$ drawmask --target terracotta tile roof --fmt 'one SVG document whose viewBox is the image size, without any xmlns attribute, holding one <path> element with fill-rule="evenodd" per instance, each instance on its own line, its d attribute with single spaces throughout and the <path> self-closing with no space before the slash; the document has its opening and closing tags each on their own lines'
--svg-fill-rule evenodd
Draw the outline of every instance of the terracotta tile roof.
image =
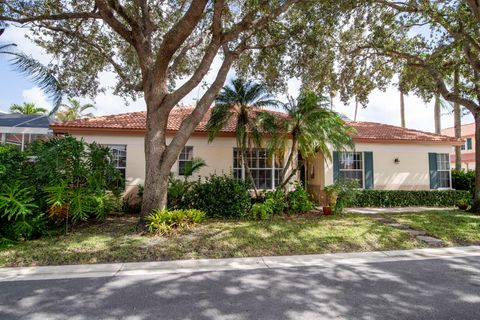
<svg viewBox="0 0 480 320">
<path fill-rule="evenodd" d="M 357 133 L 353 135 L 353 138 L 358 141 L 380 142 L 389 141 L 399 141 L 407 142 L 411 141 L 460 144 L 463 142 L 452 137 L 384 124 L 371 122 L 348 122 L 348 124 L 356 129 Z M 113 131 L 131 130 L 144 131 L 146 126 L 146 112 L 134 112 L 129 113 L 88 118 L 52 124 L 51 127 L 56 132 L 66 132 L 78 130 L 100 131 L 105 130 Z M 179 108 L 172 109 L 167 129 L 173 131 L 178 130 L 182 121 L 186 117 L 192 112 L 193 108 Z M 210 115 L 210 109 L 197 127 L 195 132 L 207 132 L 206 126 Z M 231 133 L 235 132 L 235 122 L 232 118 L 233 121 L 229 121 L 221 132 Z M 267 110 L 280 116 L 287 116 L 282 112 L 278 112 Z"/>
<path fill-rule="evenodd" d="M 411 129 L 391 125 L 372 122 L 364 122 L 358 121 L 356 122 L 348 122 L 348 124 L 356 129 L 357 133 L 353 135 L 353 138 L 357 140 L 384 141 L 398 141 L 439 142 L 463 143 L 461 139 L 457 139 L 453 137 Z"/>
</svg>

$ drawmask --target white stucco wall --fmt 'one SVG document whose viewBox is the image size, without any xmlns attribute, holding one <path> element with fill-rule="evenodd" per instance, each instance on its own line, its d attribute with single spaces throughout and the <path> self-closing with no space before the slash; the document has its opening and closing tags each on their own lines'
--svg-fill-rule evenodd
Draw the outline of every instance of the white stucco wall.
<svg viewBox="0 0 480 320">
<path fill-rule="evenodd" d="M 443 145 L 402 144 L 371 144 L 357 143 L 354 151 L 369 151 L 373 153 L 374 189 L 402 190 L 426 190 L 430 188 L 428 153 L 444 153 L 451 154 L 453 146 Z M 333 167 L 331 161 L 325 160 L 325 185 L 333 184 Z M 399 164 L 394 163 L 394 158 L 399 158 L 400 162 Z"/>
<path fill-rule="evenodd" d="M 193 157 L 199 157 L 205 160 L 207 166 L 201 169 L 198 174 L 189 178 L 194 180 L 201 176 L 207 176 L 211 174 L 231 174 L 233 163 L 233 150 L 236 146 L 236 139 L 233 137 L 216 137 L 210 144 L 206 136 L 191 136 L 185 146 L 193 146 Z M 83 138 L 87 143 L 95 142 L 106 145 L 110 144 L 127 145 L 126 179 L 126 189 L 128 189 L 144 183 L 145 175 L 144 136 L 139 134 L 135 135 L 103 134 L 92 134 L 83 133 L 79 134 L 71 134 L 77 138 Z M 173 174 L 178 174 L 178 161 L 172 169 Z M 167 143 L 171 142 L 171 138 L 167 138 Z"/>
</svg>

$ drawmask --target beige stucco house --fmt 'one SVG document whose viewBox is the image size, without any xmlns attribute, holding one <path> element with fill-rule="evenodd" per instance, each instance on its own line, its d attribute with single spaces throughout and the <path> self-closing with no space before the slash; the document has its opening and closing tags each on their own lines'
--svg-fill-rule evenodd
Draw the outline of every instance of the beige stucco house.
<svg viewBox="0 0 480 320">
<path fill-rule="evenodd" d="M 344 179 L 358 179 L 362 188 L 416 190 L 424 190 L 451 187 L 449 155 L 454 145 L 461 145 L 463 141 L 450 137 L 377 123 L 365 122 L 352 122 L 348 124 L 357 130 L 353 137 L 356 146 L 354 150 L 332 150 L 332 159 L 328 159 L 319 153 L 315 158 L 310 160 L 304 171 L 298 178 L 304 180 L 317 200 L 321 200 L 323 187 Z M 145 173 L 144 139 L 146 115 L 143 111 L 123 114 L 97 117 L 55 124 L 51 126 L 55 134 L 70 134 L 89 142 L 96 142 L 110 147 L 114 154 L 117 167 L 125 176 L 127 191 L 144 182 Z M 209 112 L 199 125 L 188 141 L 172 171 L 177 175 L 182 175 L 182 167 L 195 156 L 205 160 L 207 165 L 197 175 L 204 176 L 211 174 L 231 174 L 240 179 L 245 176 L 242 164 L 237 158 L 235 131 L 235 123 L 228 123 L 212 142 L 208 142 L 206 126 L 209 116 Z M 249 157 L 252 173 L 258 189 L 273 189 L 277 184 L 282 162 L 268 158 L 266 149 L 256 148 Z M 173 136 L 182 121 L 192 110 L 187 108 L 175 108 L 171 113 L 167 133 Z"/>
<path fill-rule="evenodd" d="M 475 133 L 475 123 L 469 123 L 461 126 L 461 136 L 465 142 L 461 146 L 461 165 L 462 169 L 469 170 L 475 170 Z M 454 137 L 455 135 L 455 130 L 453 126 L 448 128 L 442 129 L 441 133 L 444 135 Z M 450 158 L 452 167 L 456 166 L 455 165 L 455 155 L 456 154 L 452 153 Z"/>
</svg>

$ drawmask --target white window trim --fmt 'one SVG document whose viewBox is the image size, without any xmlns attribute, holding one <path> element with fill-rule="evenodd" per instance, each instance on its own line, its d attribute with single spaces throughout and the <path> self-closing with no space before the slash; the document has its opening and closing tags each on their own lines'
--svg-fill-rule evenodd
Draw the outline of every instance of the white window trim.
<svg viewBox="0 0 480 320">
<path fill-rule="evenodd" d="M 191 146 L 185 145 L 182 149 L 177 159 L 177 175 L 180 176 L 184 177 L 185 175 L 180 173 L 180 162 L 185 162 L 192 161 L 194 157 L 194 146 Z M 188 160 L 182 159 L 180 159 L 180 156 L 183 152 L 185 148 L 192 148 L 192 159 Z"/>
<path fill-rule="evenodd" d="M 450 154 L 446 153 L 437 153 L 437 173 L 440 172 L 448 172 L 449 176 L 449 187 L 438 187 L 437 190 L 448 190 L 452 189 L 452 179 L 451 175 L 450 158 Z M 447 161 L 443 161 L 447 164 L 447 169 L 445 170 L 440 170 L 438 165 L 438 161 L 439 155 L 446 155 L 447 157 Z M 439 184 L 439 181 L 437 181 L 437 184 Z M 438 178 L 438 173 L 437 175 L 437 180 Z"/>
<path fill-rule="evenodd" d="M 246 171 L 245 166 L 245 160 L 241 154 L 241 152 L 240 148 L 234 147 L 232 152 L 233 160 L 235 159 L 235 151 L 237 151 L 237 160 L 239 154 L 241 157 L 241 167 L 233 167 L 233 170 L 241 170 L 241 177 L 242 181 L 245 181 L 246 179 L 245 175 Z M 277 167 L 275 163 L 275 156 L 272 156 L 271 163 L 271 172 L 272 188 L 258 189 L 261 190 L 275 190 L 276 188 L 275 173 L 277 169 L 283 169 L 283 167 Z M 248 168 L 251 170 L 266 170 L 270 168 L 268 168 Z M 267 149 L 265 148 L 255 148 L 251 150 L 253 150 L 257 151 L 258 150 L 263 150 L 267 151 Z"/>
<path fill-rule="evenodd" d="M 356 172 L 361 171 L 362 173 L 362 186 L 357 188 L 356 189 L 360 190 L 365 189 L 365 169 L 364 152 L 362 151 L 338 151 L 339 153 L 339 174 L 340 176 L 340 172 L 345 171 L 345 172 L 349 171 L 353 171 Z M 340 168 L 341 158 L 344 153 L 357 153 L 361 154 L 362 159 L 361 160 L 362 169 L 342 169 Z"/>
</svg>

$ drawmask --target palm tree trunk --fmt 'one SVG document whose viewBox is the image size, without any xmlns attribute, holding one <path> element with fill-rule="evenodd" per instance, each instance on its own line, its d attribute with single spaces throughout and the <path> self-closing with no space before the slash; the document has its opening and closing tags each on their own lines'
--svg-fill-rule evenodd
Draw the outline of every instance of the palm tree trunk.
<svg viewBox="0 0 480 320">
<path fill-rule="evenodd" d="M 455 138 L 461 138 L 461 109 L 459 104 L 458 103 L 454 103 L 453 109 L 454 115 L 454 128 Z M 455 146 L 455 169 L 457 170 L 461 170 L 461 147 L 459 146 Z M 454 93 L 457 94 L 458 92 L 459 73 L 457 68 L 454 72 Z"/>
<path fill-rule="evenodd" d="M 440 134 L 441 132 L 441 113 L 440 96 L 441 95 L 437 94 L 435 96 L 434 114 L 435 132 L 436 134 Z"/>
<path fill-rule="evenodd" d="M 405 116 L 405 111 L 404 96 L 403 92 L 400 91 L 400 111 L 401 123 L 401 127 L 406 127 Z"/>
<path fill-rule="evenodd" d="M 358 106 L 358 101 L 356 98 L 355 104 L 356 102 L 355 107 L 354 120 L 355 122 L 357 118 Z"/>
<path fill-rule="evenodd" d="M 250 183 L 253 188 L 255 195 L 255 197 L 258 197 L 258 191 L 251 171 L 248 162 L 247 153 L 248 149 L 247 144 L 247 138 L 245 135 L 242 139 L 241 145 L 240 147 L 242 155 L 242 160 L 244 167 L 246 180 Z"/>
<path fill-rule="evenodd" d="M 298 142 L 297 143 L 297 138 L 293 134 L 291 149 L 286 163 L 281 173 L 280 180 L 280 189 L 285 188 L 285 187 L 293 176 L 298 171 L 299 167 L 298 164 L 294 169 L 293 164 L 293 159 L 296 154 L 298 158 L 297 146 Z M 290 168 L 291 169 L 290 174 L 285 179 L 287 172 Z"/>
</svg>

